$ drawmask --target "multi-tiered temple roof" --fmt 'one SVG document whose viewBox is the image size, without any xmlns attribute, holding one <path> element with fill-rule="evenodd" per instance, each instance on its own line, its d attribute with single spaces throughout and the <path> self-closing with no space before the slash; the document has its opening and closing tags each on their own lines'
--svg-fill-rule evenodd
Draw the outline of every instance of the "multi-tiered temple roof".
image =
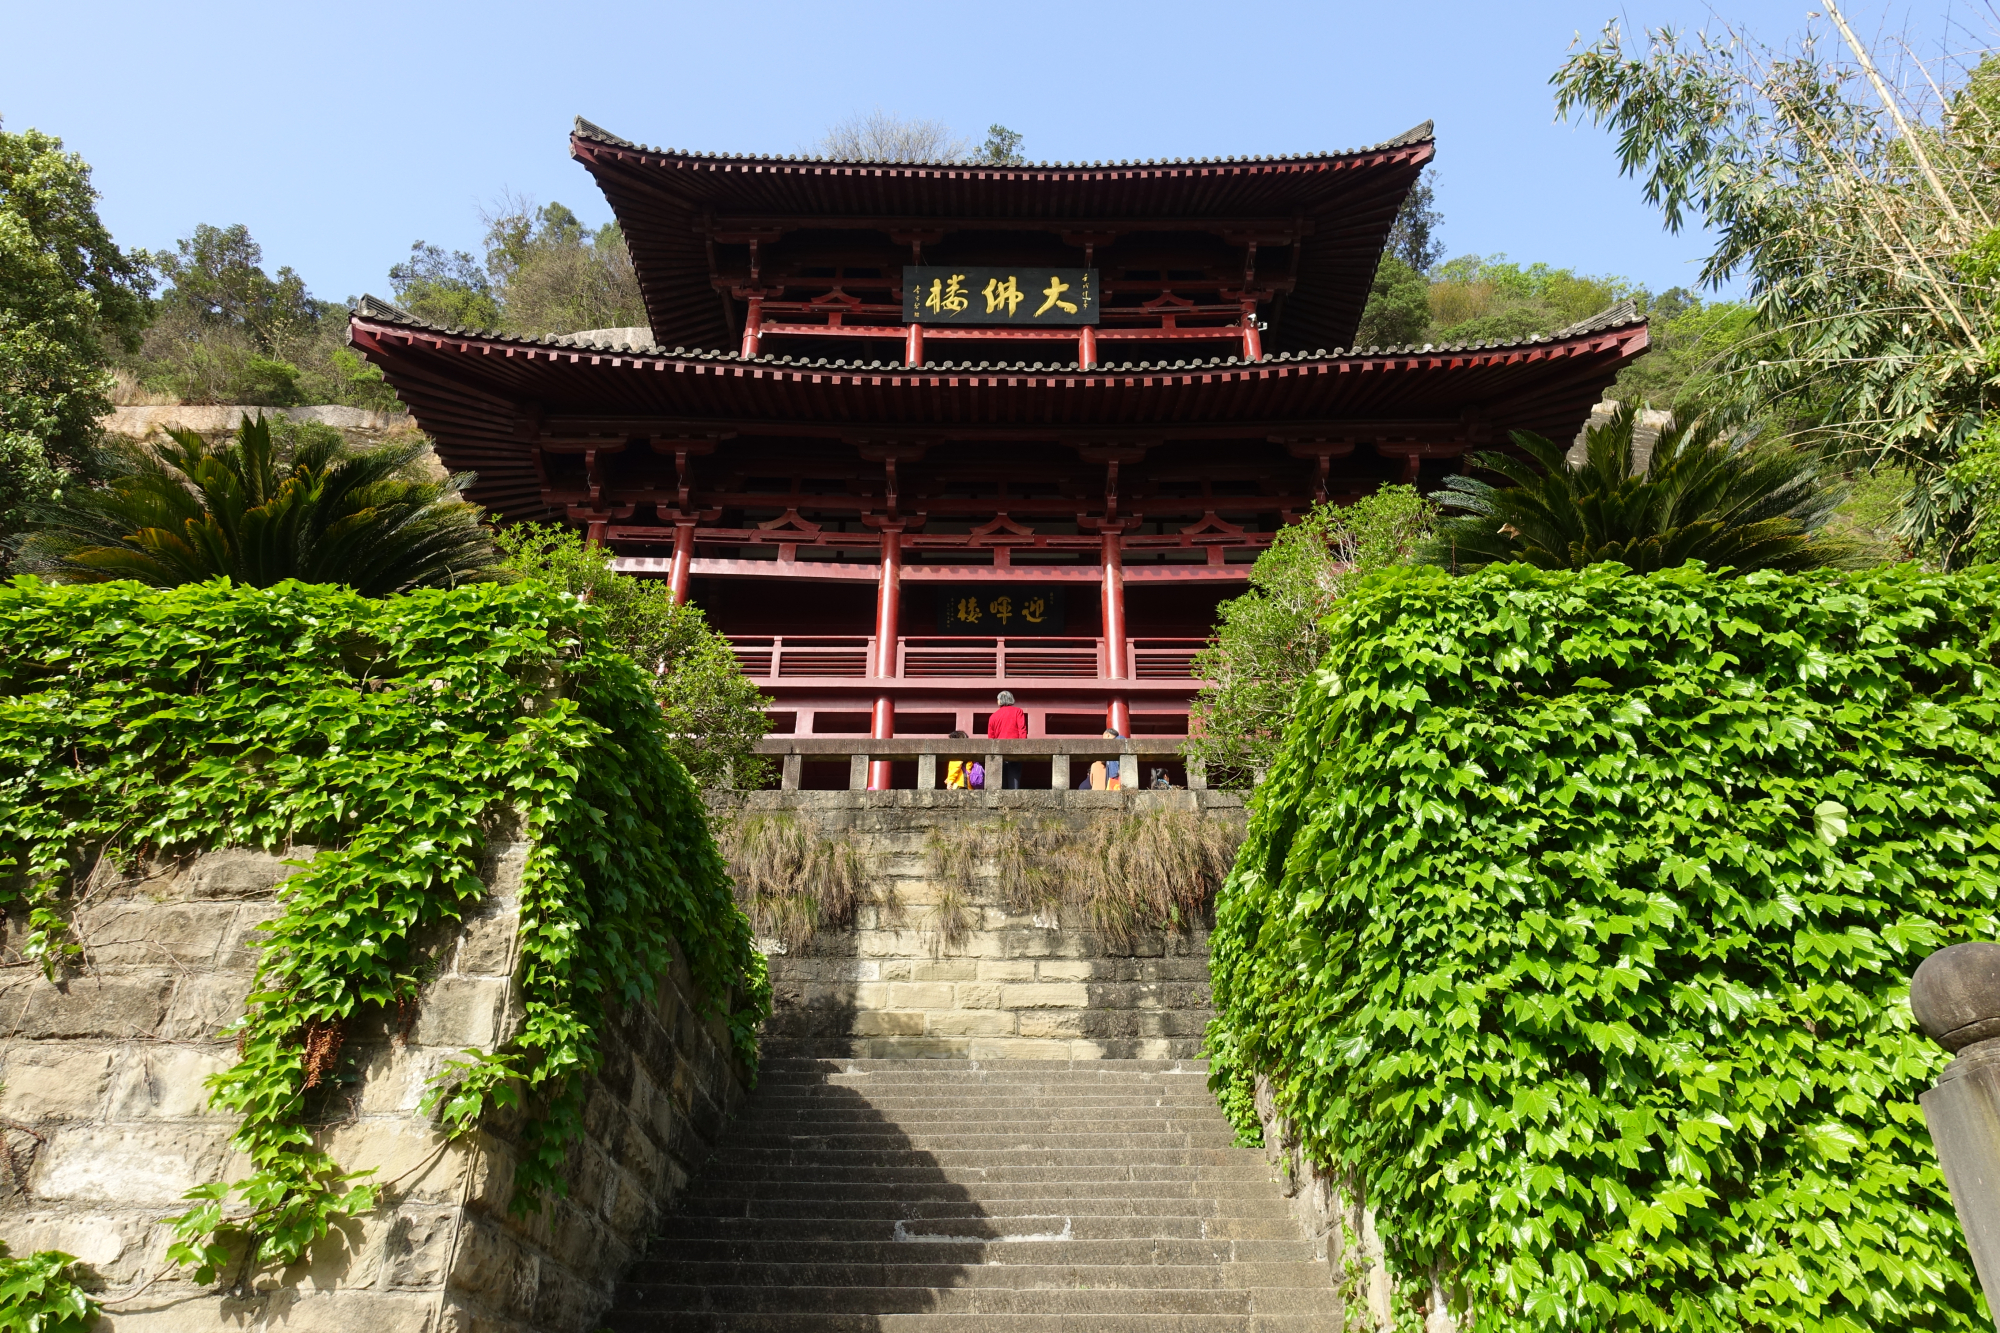
<svg viewBox="0 0 2000 1333">
<path fill-rule="evenodd" d="M 999 685 L 1015 689 L 1038 729 L 1184 728 L 1192 653 L 1273 533 L 1320 500 L 1347 501 L 1391 481 L 1434 485 L 1470 447 L 1502 446 L 1510 429 L 1573 436 L 1618 370 L 1647 347 L 1647 328 L 1629 304 L 1548 336 L 1498 346 L 1350 347 L 1395 213 L 1435 148 L 1428 124 L 1366 150 L 1295 157 L 1075 164 L 882 163 L 695 153 L 645 148 L 578 121 L 570 149 L 605 190 L 629 242 L 651 328 L 535 338 L 430 326 L 373 298 L 354 311 L 351 336 L 432 434 L 446 467 L 479 473 L 473 496 L 507 519 L 567 519 L 613 547 L 625 569 L 663 574 L 738 640 L 745 666 L 772 690 L 782 727 L 916 734 L 972 727 Z M 957 319 L 931 318 L 945 278 L 1018 272 L 1050 281 L 1042 306 L 1088 291 L 1083 313 L 1045 323 L 1005 317 L 1015 306 L 961 301 Z M 1059 622 L 954 621 L 952 609 L 1022 605 L 1073 588 Z"/>
</svg>

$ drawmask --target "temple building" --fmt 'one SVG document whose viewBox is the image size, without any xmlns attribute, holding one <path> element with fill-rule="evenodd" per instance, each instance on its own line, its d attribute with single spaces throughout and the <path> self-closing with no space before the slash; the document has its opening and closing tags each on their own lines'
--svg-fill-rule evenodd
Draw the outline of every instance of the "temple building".
<svg viewBox="0 0 2000 1333">
<path fill-rule="evenodd" d="M 1434 487 L 1467 449 L 1502 444 L 1514 428 L 1567 439 L 1648 335 L 1631 305 L 1518 345 L 1350 347 L 1396 213 L 1435 147 L 1429 123 L 1368 149 L 1302 156 L 1073 164 L 895 163 L 709 154 L 639 146 L 578 120 L 570 149 L 602 188 L 627 237 L 651 327 L 537 338 L 427 325 L 371 297 L 352 316 L 352 343 L 383 371 L 451 469 L 478 472 L 471 496 L 504 520 L 564 520 L 613 550 L 619 570 L 665 579 L 734 641 L 743 668 L 769 693 L 776 733 L 904 736 L 981 735 L 999 689 L 1013 691 L 1037 735 L 1185 734 L 1195 653 L 1275 532 L 1320 501 L 1346 502 L 1396 480 Z M 882 763 L 871 785 L 912 785 Z"/>
</svg>

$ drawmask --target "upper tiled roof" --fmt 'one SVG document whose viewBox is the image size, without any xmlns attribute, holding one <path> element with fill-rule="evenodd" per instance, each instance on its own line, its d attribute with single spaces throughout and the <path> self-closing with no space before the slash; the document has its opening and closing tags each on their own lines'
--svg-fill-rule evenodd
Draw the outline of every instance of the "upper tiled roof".
<svg viewBox="0 0 2000 1333">
<path fill-rule="evenodd" d="M 1402 202 L 1436 149 L 1429 122 L 1372 147 L 1309 155 L 1010 165 L 968 161 L 917 163 L 853 162 L 803 156 L 708 153 L 643 147 L 579 119 L 570 151 L 591 172 L 618 217 L 629 246 L 655 334 L 675 344 L 727 347 L 741 340 L 740 316 L 718 295 L 712 273 L 715 231 L 793 232 L 829 224 L 877 232 L 979 233 L 985 226 L 1050 233 L 1218 232 L 1236 239 L 1260 233 L 1268 257 L 1274 231 L 1298 242 L 1287 264 L 1289 291 L 1261 312 L 1271 325 L 1266 345 L 1293 350 L 1344 342 L 1354 337 L 1383 246 Z"/>
<path fill-rule="evenodd" d="M 1301 154 L 1074 162 L 996 163 L 967 158 L 909 161 L 831 158 L 821 155 L 797 155 L 714 152 L 655 147 L 627 140 L 577 115 L 573 132 L 575 137 L 652 155 L 802 166 L 823 165 L 917 170 L 964 169 L 1045 173 L 1077 171 L 1101 172 L 1107 169 L 1146 167 L 1224 166 L 1315 162 L 1363 156 L 1434 141 L 1434 122 L 1428 120 L 1378 144 L 1358 148 Z"/>
</svg>

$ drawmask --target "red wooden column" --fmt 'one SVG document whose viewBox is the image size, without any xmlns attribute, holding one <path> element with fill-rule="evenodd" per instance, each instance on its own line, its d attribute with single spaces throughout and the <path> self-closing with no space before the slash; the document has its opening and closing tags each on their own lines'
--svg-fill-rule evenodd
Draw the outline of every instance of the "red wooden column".
<svg viewBox="0 0 2000 1333">
<path fill-rule="evenodd" d="M 1102 536 L 1102 585 L 1103 627 L 1109 680 L 1117 682 L 1128 679 L 1125 605 L 1122 566 L 1122 537 L 1119 532 L 1105 531 Z M 1121 735 L 1130 735 L 1129 698 L 1122 690 L 1110 694 L 1107 709 L 1107 726 Z"/>
<path fill-rule="evenodd" d="M 1242 311 L 1240 325 L 1242 337 L 1244 359 L 1251 361 L 1262 360 L 1261 339 L 1256 311 L 1257 305 L 1255 300 L 1246 298 L 1241 303 Z"/>
<path fill-rule="evenodd" d="M 669 579 L 672 601 L 677 605 L 685 603 L 688 599 L 692 552 L 694 544 L 695 527 L 692 523 L 676 524 L 675 541 Z"/>
<path fill-rule="evenodd" d="M 900 581 L 902 554 L 900 526 L 883 529 L 876 627 L 876 654 L 870 673 L 885 681 L 896 676 L 898 664 Z M 888 739 L 894 736 L 894 696 L 883 689 L 874 702 L 871 730 L 871 739 Z M 883 758 L 870 763 L 868 790 L 889 790 L 892 784 L 891 762 Z"/>
<path fill-rule="evenodd" d="M 757 357 L 761 351 L 761 327 L 763 320 L 762 309 L 763 299 L 762 295 L 747 296 L 747 311 L 741 347 L 741 356 L 746 359 Z"/>
<path fill-rule="evenodd" d="M 906 343 L 906 364 L 913 369 L 922 366 L 924 359 L 924 341 L 922 324 L 913 321 L 907 328 Z"/>
</svg>

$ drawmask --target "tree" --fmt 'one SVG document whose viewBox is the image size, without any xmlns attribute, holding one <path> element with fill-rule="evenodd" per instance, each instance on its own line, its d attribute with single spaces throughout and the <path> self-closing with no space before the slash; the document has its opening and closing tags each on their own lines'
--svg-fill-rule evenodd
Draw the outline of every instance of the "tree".
<svg viewBox="0 0 2000 1333">
<path fill-rule="evenodd" d="M 1575 569 L 1614 560 L 1641 574 L 1700 560 L 1712 569 L 1792 571 L 1866 563 L 1857 546 L 1820 532 L 1844 496 L 1844 488 L 1825 484 L 1814 454 L 1780 444 L 1757 445 L 1740 436 L 1726 441 L 1713 420 L 1663 429 L 1644 465 L 1635 471 L 1633 447 L 1636 407 L 1625 404 L 1606 422 L 1586 432 L 1587 456 L 1580 467 L 1569 467 L 1565 448 L 1530 432 L 1513 432 L 1512 441 L 1540 467 L 1499 452 L 1469 455 L 1467 462 L 1512 483 L 1502 489 L 1470 477 L 1452 476 L 1434 500 L 1461 513 L 1441 520 L 1423 559 L 1466 574 L 1492 563 L 1523 562 L 1543 569 Z"/>
<path fill-rule="evenodd" d="M 970 156 L 973 146 L 940 120 L 900 117 L 879 108 L 868 113 L 852 116 L 832 126 L 817 144 L 819 155 L 836 160 L 908 163 L 917 162 L 955 162 Z M 1018 148 L 1018 137 L 999 145 L 1010 151 Z M 996 146 L 996 137 L 990 134 L 984 151 L 990 152 Z M 1013 134 L 995 126 L 1000 135 Z"/>
<path fill-rule="evenodd" d="M 1361 321 L 1354 339 L 1356 348 L 1402 346 L 1423 342 L 1431 324 L 1430 294 L 1431 283 L 1424 275 L 1393 254 L 1385 254 L 1378 265 Z"/>
<path fill-rule="evenodd" d="M 225 576 L 245 586 L 265 587 L 287 579 L 348 586 L 369 597 L 491 579 L 498 559 L 478 508 L 460 498 L 471 474 L 436 481 L 417 474 L 427 444 L 420 439 L 353 452 L 332 428 L 309 426 L 296 431 L 297 447 L 280 452 L 268 422 L 260 416 L 241 425 L 234 444 L 214 450 L 194 431 L 169 430 L 167 442 L 153 449 L 130 443 L 121 450 L 124 473 L 102 488 L 75 490 L 37 515 L 40 526 L 21 543 L 21 564 L 61 582 L 101 582 L 125 578 L 162 588 Z"/>
<path fill-rule="evenodd" d="M 510 572 L 519 577 L 539 581 L 587 599 L 603 613 L 617 644 L 653 675 L 671 738 L 670 748 L 703 788 L 761 786 L 768 766 L 754 746 L 768 732 L 767 699 L 741 671 L 728 640 L 710 628 L 699 607 L 675 603 L 665 585 L 616 573 L 607 549 L 586 543 L 572 529 L 531 523 L 511 526 L 497 534 Z"/>
<path fill-rule="evenodd" d="M 481 262 L 464 251 L 449 252 L 420 240 L 413 244 L 410 259 L 389 269 L 389 277 L 397 304 L 425 322 L 448 327 L 499 329 L 502 319 L 494 288 Z"/>
<path fill-rule="evenodd" d="M 166 286 L 154 304 L 153 319 L 136 354 L 124 360 L 123 369 L 146 390 L 184 402 L 283 406 L 301 403 L 340 403 L 376 409 L 394 408 L 397 401 L 378 370 L 345 345 L 346 307 L 314 299 L 297 273 L 286 265 L 273 278 L 263 270 L 263 251 L 242 223 L 220 227 L 200 223 L 172 249 L 144 256 Z"/>
<path fill-rule="evenodd" d="M 1811 438 L 1871 468 L 1904 468 L 1913 478 L 1899 526 L 1912 545 L 1932 547 L 1947 566 L 1977 547 L 1968 540 L 1995 506 L 1994 479 L 1960 466 L 1988 447 L 1994 380 L 1996 287 L 1980 277 L 1980 255 L 1996 241 L 2000 169 L 2000 63 L 1990 56 L 1971 72 L 1927 71 L 1903 86 L 1935 90 L 1920 100 L 1890 86 L 1835 4 L 1823 6 L 1853 60 L 1824 58 L 1811 34 L 1795 51 L 1779 53 L 1735 35 L 1684 39 L 1668 28 L 1649 32 L 1645 49 L 1630 54 L 1615 23 L 1594 46 L 1576 53 L 1553 75 L 1559 115 L 1582 114 L 1617 131 L 1621 170 L 1642 179 L 1647 200 L 1660 206 L 1670 230 L 1698 220 L 1717 234 L 1701 278 L 1712 285 L 1746 273 L 1761 333 L 1735 350 L 1727 369 L 1745 394 L 1769 412 L 1803 415 Z"/>
<path fill-rule="evenodd" d="M 122 253 L 97 215 L 89 167 L 56 138 L 34 130 L 13 134 L 0 127 L 0 540 L 20 531 L 26 505 L 50 502 L 68 485 L 96 474 L 102 439 L 95 420 L 109 410 L 110 362 L 115 354 L 135 347 L 147 320 L 148 275 L 141 257 Z"/>
<path fill-rule="evenodd" d="M 1435 206 L 1433 179 L 1420 177 L 1407 194 L 1393 223 L 1385 249 L 1385 254 L 1398 260 L 1416 273 L 1427 274 L 1443 259 L 1445 248 L 1438 234 L 1443 224 L 1442 213 Z"/>
<path fill-rule="evenodd" d="M 568 209 L 556 201 L 538 207 L 530 200 L 507 196 L 487 215 L 486 264 L 492 283 L 499 330 L 520 335 L 560 334 L 598 328 L 646 326 L 648 319 L 626 242 L 616 222 L 591 231 Z"/>
<path fill-rule="evenodd" d="M 1004 165 L 1023 165 L 1026 159 L 1021 150 L 1023 135 L 995 122 L 989 128 L 988 138 L 978 151 L 977 160 L 988 163 Z"/>
<path fill-rule="evenodd" d="M 1214 639 L 1195 659 L 1194 674 L 1206 682 L 1192 706 L 1187 754 L 1216 768 L 1254 771 L 1268 765 L 1294 712 L 1299 684 L 1316 668 L 1328 641 L 1321 623 L 1357 577 L 1384 566 L 1410 562 L 1431 530 L 1432 508 L 1411 486 L 1391 485 L 1346 506 L 1318 504 L 1298 522 L 1280 529 L 1252 568 L 1248 593 L 1220 605 Z"/>
</svg>

